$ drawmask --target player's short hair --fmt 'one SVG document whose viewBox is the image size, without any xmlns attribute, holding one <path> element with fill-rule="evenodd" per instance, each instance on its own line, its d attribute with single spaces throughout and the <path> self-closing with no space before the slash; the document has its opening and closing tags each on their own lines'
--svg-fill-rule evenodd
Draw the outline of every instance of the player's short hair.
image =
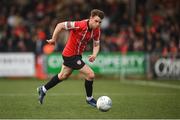
<svg viewBox="0 0 180 120">
<path fill-rule="evenodd" d="M 91 10 L 91 15 L 92 17 L 97 16 L 101 18 L 102 20 L 104 17 L 104 12 L 100 10 L 96 9 L 92 9 L 94 10 Z"/>
</svg>

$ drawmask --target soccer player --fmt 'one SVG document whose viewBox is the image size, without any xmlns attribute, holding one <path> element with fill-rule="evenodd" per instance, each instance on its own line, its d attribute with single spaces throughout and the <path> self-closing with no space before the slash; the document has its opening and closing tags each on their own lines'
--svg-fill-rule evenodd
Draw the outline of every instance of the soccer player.
<svg viewBox="0 0 180 120">
<path fill-rule="evenodd" d="M 51 39 L 47 40 L 48 44 L 53 44 L 57 41 L 59 32 L 63 30 L 69 30 L 70 32 L 68 39 L 68 40 L 62 53 L 62 57 L 64 61 L 62 65 L 61 72 L 56 75 L 46 84 L 37 88 L 39 96 L 39 101 L 41 105 L 42 103 L 47 91 L 70 76 L 73 70 L 78 70 L 85 75 L 85 82 L 86 98 L 86 102 L 91 105 L 95 107 L 96 107 L 96 101 L 93 97 L 92 95 L 93 89 L 93 81 L 95 77 L 95 75 L 92 69 L 86 64 L 84 62 L 82 59 L 82 54 L 86 47 L 88 42 L 93 39 L 93 51 L 91 55 L 90 54 L 88 58 L 90 62 L 94 62 L 96 58 L 99 51 L 100 45 L 100 35 L 101 31 L 100 30 L 100 26 L 101 22 L 104 17 L 104 12 L 100 10 L 94 8 L 91 12 L 90 17 L 89 19 L 78 21 L 67 21 L 59 23 L 56 26 Z"/>
</svg>

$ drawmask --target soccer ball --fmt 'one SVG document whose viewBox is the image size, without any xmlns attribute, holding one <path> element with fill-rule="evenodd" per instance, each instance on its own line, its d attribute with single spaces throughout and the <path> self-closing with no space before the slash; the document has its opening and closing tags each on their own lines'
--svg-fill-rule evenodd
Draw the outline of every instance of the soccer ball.
<svg viewBox="0 0 180 120">
<path fill-rule="evenodd" d="M 97 109 L 98 109 L 103 112 L 105 112 L 111 109 L 112 105 L 112 100 L 107 96 L 102 96 L 98 98 L 97 103 Z"/>
</svg>

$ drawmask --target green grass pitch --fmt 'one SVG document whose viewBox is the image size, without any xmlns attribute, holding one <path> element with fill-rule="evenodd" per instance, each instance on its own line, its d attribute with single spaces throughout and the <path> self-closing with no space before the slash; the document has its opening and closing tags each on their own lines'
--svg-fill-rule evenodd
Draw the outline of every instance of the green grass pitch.
<svg viewBox="0 0 180 120">
<path fill-rule="evenodd" d="M 0 79 L 0 80 L 0 119 L 13 118 L 20 119 L 24 118 L 31 119 L 91 119 L 132 119 L 130 118 L 139 119 L 163 119 L 180 118 L 180 81 L 168 81 L 160 80 L 162 81 L 155 80 L 151 81 L 145 80 L 110 80 L 96 79 L 94 83 L 94 96 L 96 99 L 101 96 L 105 95 L 109 96 L 112 100 L 112 109 L 107 112 L 102 112 L 86 104 L 85 100 L 84 81 L 82 80 L 71 79 L 64 81 L 49 91 L 48 92 L 45 98 L 44 104 L 40 105 L 37 100 L 38 97 L 36 89 L 37 87 L 46 83 L 48 81 L 42 81 L 34 79 L 20 80 Z"/>
</svg>

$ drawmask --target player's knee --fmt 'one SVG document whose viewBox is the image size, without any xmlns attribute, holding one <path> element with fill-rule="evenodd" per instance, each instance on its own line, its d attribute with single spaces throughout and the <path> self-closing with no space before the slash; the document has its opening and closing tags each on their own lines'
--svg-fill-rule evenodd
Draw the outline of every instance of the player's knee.
<svg viewBox="0 0 180 120">
<path fill-rule="evenodd" d="M 88 80 L 92 80 L 96 77 L 95 76 L 94 72 L 89 72 L 91 73 L 88 73 L 87 78 Z"/>
</svg>

